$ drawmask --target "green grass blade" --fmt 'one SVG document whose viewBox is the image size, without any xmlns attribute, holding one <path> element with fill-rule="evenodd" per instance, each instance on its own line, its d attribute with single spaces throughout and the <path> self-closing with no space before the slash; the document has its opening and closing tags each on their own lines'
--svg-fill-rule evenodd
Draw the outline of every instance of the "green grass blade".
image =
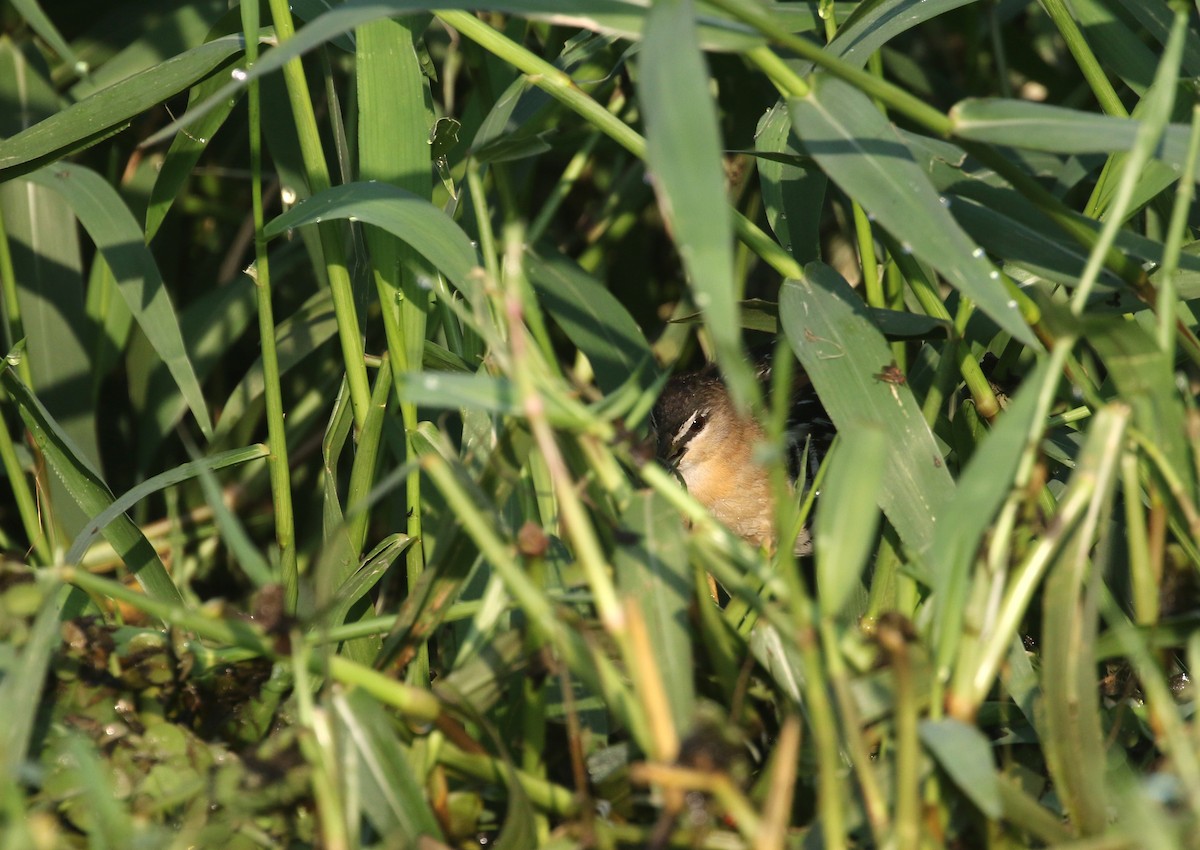
<svg viewBox="0 0 1200 850">
<path fill-rule="evenodd" d="M 938 665 L 947 665 L 954 656 L 962 635 L 962 622 L 976 553 L 984 535 L 992 525 L 997 512 L 1010 494 L 1023 458 L 1025 476 L 1029 473 L 1038 441 L 1059 381 L 1058 364 L 1046 359 L 1025 378 L 1023 387 L 976 450 L 958 479 L 956 496 L 938 517 L 934 542 L 928 558 L 934 607 L 933 642 Z"/>
<path fill-rule="evenodd" d="M 891 448 L 887 433 L 879 427 L 851 427 L 839 433 L 839 446 L 831 454 L 813 529 L 813 537 L 817 571 L 818 603 L 823 617 L 837 617 L 860 587 L 860 581 L 875 547 L 879 516 L 874 506 L 879 504 L 886 455 Z"/>
<path fill-rule="evenodd" d="M 310 198 L 270 222 L 264 230 L 268 238 L 275 238 L 290 229 L 333 219 L 348 219 L 382 228 L 413 246 L 432 266 L 441 272 L 461 291 L 470 294 L 477 288 L 472 282 L 472 271 L 479 263 L 469 237 L 444 212 L 426 200 L 400 188 L 384 183 L 351 183 L 333 187 Z"/>
<path fill-rule="evenodd" d="M 758 165 L 764 204 L 771 227 L 785 249 L 801 263 L 811 262 L 820 258 L 820 228 L 822 211 L 828 180 L 813 163 L 786 162 L 765 156 Z M 779 101 L 759 122 L 755 137 L 755 149 L 760 153 L 781 154 L 799 159 L 800 145 L 793 132 L 790 117 L 785 102 Z"/>
<path fill-rule="evenodd" d="M 90 467 L 39 401 L 19 379 L 11 365 L 5 365 L 0 371 L 0 383 L 19 407 L 21 415 L 40 450 L 78 504 L 89 517 L 99 517 L 113 502 L 112 495 L 98 474 Z M 106 539 L 110 542 L 149 596 L 160 602 L 178 603 L 183 600 L 153 547 L 134 523 L 122 513 L 101 529 Z"/>
<path fill-rule="evenodd" d="M 170 371 L 203 433 L 211 438 L 212 425 L 201 389 L 182 339 L 177 317 L 153 257 L 144 245 L 142 231 L 117 192 L 94 171 L 70 164 L 59 164 L 31 175 L 32 181 L 60 193 L 68 202 L 97 247 L 102 252 L 135 319 Z"/>
<path fill-rule="evenodd" d="M 0 179 L 10 179 L 85 148 L 125 128 L 133 118 L 206 77 L 243 50 L 240 36 L 228 36 L 205 44 L 113 85 L 51 116 L 18 134 L 0 142 Z"/>
<path fill-rule="evenodd" d="M 614 558 L 615 574 L 620 595 L 639 610 L 646 629 L 657 672 L 661 679 L 676 734 L 682 739 L 693 725 L 696 698 L 693 680 L 693 652 L 688 610 L 694 604 L 691 566 L 687 557 L 685 532 L 674 508 L 654 492 L 636 493 L 622 516 L 622 527 L 636 542 L 618 548 Z"/>
<path fill-rule="evenodd" d="M 1132 150 L 1143 122 L 1139 119 L 1102 115 L 1049 104 L 1015 100 L 983 98 L 963 100 L 950 110 L 955 135 L 960 138 L 1026 149 L 1070 154 L 1103 153 Z M 1180 171 L 1186 161 L 1190 128 L 1183 124 L 1168 124 L 1152 155 L 1176 171 Z"/>
<path fill-rule="evenodd" d="M 1043 606 L 1043 640 L 1045 644 L 1042 671 L 1044 727 L 1041 738 L 1056 791 L 1070 817 L 1083 836 L 1103 833 L 1108 824 L 1108 789 L 1105 777 L 1105 732 L 1101 725 L 1100 696 L 1096 683 L 1095 641 L 1098 623 L 1098 596 L 1102 579 L 1091 556 L 1096 535 L 1107 527 L 1129 413 L 1126 406 L 1115 403 L 1096 412 L 1072 479 L 1088 492 L 1086 515 L 1068 537 L 1047 578 Z"/>
<path fill-rule="evenodd" d="M 16 306 L 20 312 L 11 314 L 11 331 L 25 334 L 25 354 L 18 370 L 75 445 L 81 458 L 98 470 L 101 462 L 94 408 L 79 401 L 92 386 L 94 365 L 88 357 L 89 326 L 84 309 L 82 254 L 75 218 L 67 201 L 58 194 L 24 179 L 0 185 L 0 201 L 12 263 L 14 300 L 6 303 L 6 312 Z M 69 534 L 77 531 L 87 519 L 56 478 L 49 478 L 49 501 L 43 504 L 44 528 L 52 534 L 59 525 Z"/>
<path fill-rule="evenodd" d="M 267 456 L 267 449 L 262 444 L 223 452 L 207 458 L 186 463 L 148 479 L 115 499 L 109 507 L 93 518 L 89 528 L 76 537 L 64 560 L 66 564 L 75 565 L 79 564 L 89 546 L 93 543 L 103 527 L 147 497 L 169 487 L 183 483 L 199 476 L 202 470 L 212 471 L 249 462 Z"/>
<path fill-rule="evenodd" d="M 977 728 L 955 720 L 948 719 L 937 721 L 924 721 L 919 726 L 919 735 L 925 747 L 964 795 L 974 803 L 986 817 L 997 820 L 1003 813 L 1004 805 L 1000 790 L 998 777 L 993 764 L 991 743 Z"/>
<path fill-rule="evenodd" d="M 918 167 L 894 129 L 868 97 L 849 84 L 827 75 L 816 75 L 809 97 L 788 99 L 794 129 L 807 149 L 831 178 L 898 240 L 902 247 L 933 266 L 954 286 L 1014 337 L 1027 344 L 1036 345 L 1032 333 L 996 271 L 955 220 L 927 177 Z"/>
<path fill-rule="evenodd" d="M 422 835 L 442 840 L 442 832 L 423 791 L 419 772 L 421 767 L 410 748 L 400 743 L 393 722 L 382 706 L 359 689 L 334 696 L 333 706 L 341 733 L 355 755 L 345 762 L 358 765 L 357 783 L 362 795 L 362 812 L 380 835 L 417 844 Z"/>
<path fill-rule="evenodd" d="M 815 262 L 807 267 L 805 281 L 786 281 L 781 291 L 780 321 L 792 347 L 838 429 L 877 428 L 889 435 L 881 494 L 881 508 L 906 543 L 918 552 L 927 552 L 933 541 L 934 519 L 953 498 L 955 488 L 934 439 L 908 386 L 880 378 L 892 362 L 891 350 L 883 336 L 871 322 L 865 305 L 854 290 L 831 269 Z"/>
<path fill-rule="evenodd" d="M 531 253 L 526 256 L 526 270 L 545 308 L 580 351 L 586 355 L 593 369 L 597 386 L 605 393 L 612 393 L 652 357 L 650 347 L 640 329 L 626 308 L 608 289 L 566 257 L 540 257 Z M 644 369 L 638 384 L 643 390 L 652 383 L 655 375 Z"/>
<path fill-rule="evenodd" d="M 690 0 L 662 0 L 653 4 L 647 17 L 639 64 L 640 78 L 639 95 L 647 130 L 646 155 L 658 201 L 683 262 L 697 307 L 701 308 L 716 351 L 717 361 L 736 401 L 743 406 L 757 396 L 754 378 L 742 352 L 736 305 L 742 294 L 733 277 L 733 222 L 726 198 L 724 174 L 721 165 L 722 144 L 707 83 L 708 75 L 698 44 L 694 8 Z"/>
</svg>

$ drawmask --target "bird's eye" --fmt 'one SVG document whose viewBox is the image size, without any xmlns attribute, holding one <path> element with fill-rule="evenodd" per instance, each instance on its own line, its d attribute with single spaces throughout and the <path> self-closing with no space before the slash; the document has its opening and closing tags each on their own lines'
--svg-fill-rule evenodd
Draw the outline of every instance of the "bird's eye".
<svg viewBox="0 0 1200 850">
<path fill-rule="evenodd" d="M 706 417 L 702 414 L 697 414 L 693 419 L 685 438 L 685 442 L 695 436 L 703 430 L 707 423 Z"/>
</svg>

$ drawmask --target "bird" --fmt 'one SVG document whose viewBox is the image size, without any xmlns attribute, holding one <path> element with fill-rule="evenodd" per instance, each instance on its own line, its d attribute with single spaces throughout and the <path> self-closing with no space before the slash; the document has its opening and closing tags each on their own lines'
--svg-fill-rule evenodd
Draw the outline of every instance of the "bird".
<svg viewBox="0 0 1200 850">
<path fill-rule="evenodd" d="M 667 381 L 650 417 L 658 459 L 677 473 L 690 493 L 725 526 L 754 545 L 772 547 L 776 542 L 774 498 L 768 469 L 756 457 L 756 446 L 767 440 L 764 426 L 752 416 L 738 412 L 714 364 L 702 369 L 674 375 Z M 813 477 L 836 432 L 807 376 L 797 371 L 786 436 L 789 479 L 794 487 L 801 473 Z M 807 527 L 799 533 L 793 551 L 800 556 L 812 553 L 812 537 Z M 759 381 L 770 383 L 770 362 L 756 363 Z M 806 455 L 806 469 L 799 469 Z"/>
</svg>

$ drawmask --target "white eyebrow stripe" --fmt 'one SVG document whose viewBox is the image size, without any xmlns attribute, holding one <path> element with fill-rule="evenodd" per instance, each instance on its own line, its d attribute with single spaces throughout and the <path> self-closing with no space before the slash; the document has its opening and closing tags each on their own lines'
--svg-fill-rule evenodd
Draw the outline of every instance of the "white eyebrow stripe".
<svg viewBox="0 0 1200 850">
<path fill-rule="evenodd" d="M 686 420 L 672 438 L 671 442 L 672 446 L 678 446 L 681 440 L 685 437 L 700 414 L 698 409 Z"/>
</svg>

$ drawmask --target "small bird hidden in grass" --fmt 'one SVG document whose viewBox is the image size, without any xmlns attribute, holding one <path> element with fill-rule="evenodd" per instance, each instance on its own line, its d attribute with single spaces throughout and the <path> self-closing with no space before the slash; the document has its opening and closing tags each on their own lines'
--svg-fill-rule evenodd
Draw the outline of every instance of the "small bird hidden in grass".
<svg viewBox="0 0 1200 850">
<path fill-rule="evenodd" d="M 676 375 L 669 380 L 653 410 L 651 423 L 658 459 L 676 472 L 691 494 L 727 527 L 756 546 L 776 545 L 775 508 L 769 471 L 757 450 L 766 440 L 766 429 L 754 417 L 738 413 L 714 364 L 700 370 Z M 798 371 L 793 387 L 783 458 L 793 487 L 813 477 L 834 436 L 834 428 L 806 375 Z M 812 553 L 812 538 L 807 527 L 798 536 L 793 549 L 798 556 Z M 770 384 L 770 365 L 764 362 L 756 371 L 764 385 Z"/>
</svg>

